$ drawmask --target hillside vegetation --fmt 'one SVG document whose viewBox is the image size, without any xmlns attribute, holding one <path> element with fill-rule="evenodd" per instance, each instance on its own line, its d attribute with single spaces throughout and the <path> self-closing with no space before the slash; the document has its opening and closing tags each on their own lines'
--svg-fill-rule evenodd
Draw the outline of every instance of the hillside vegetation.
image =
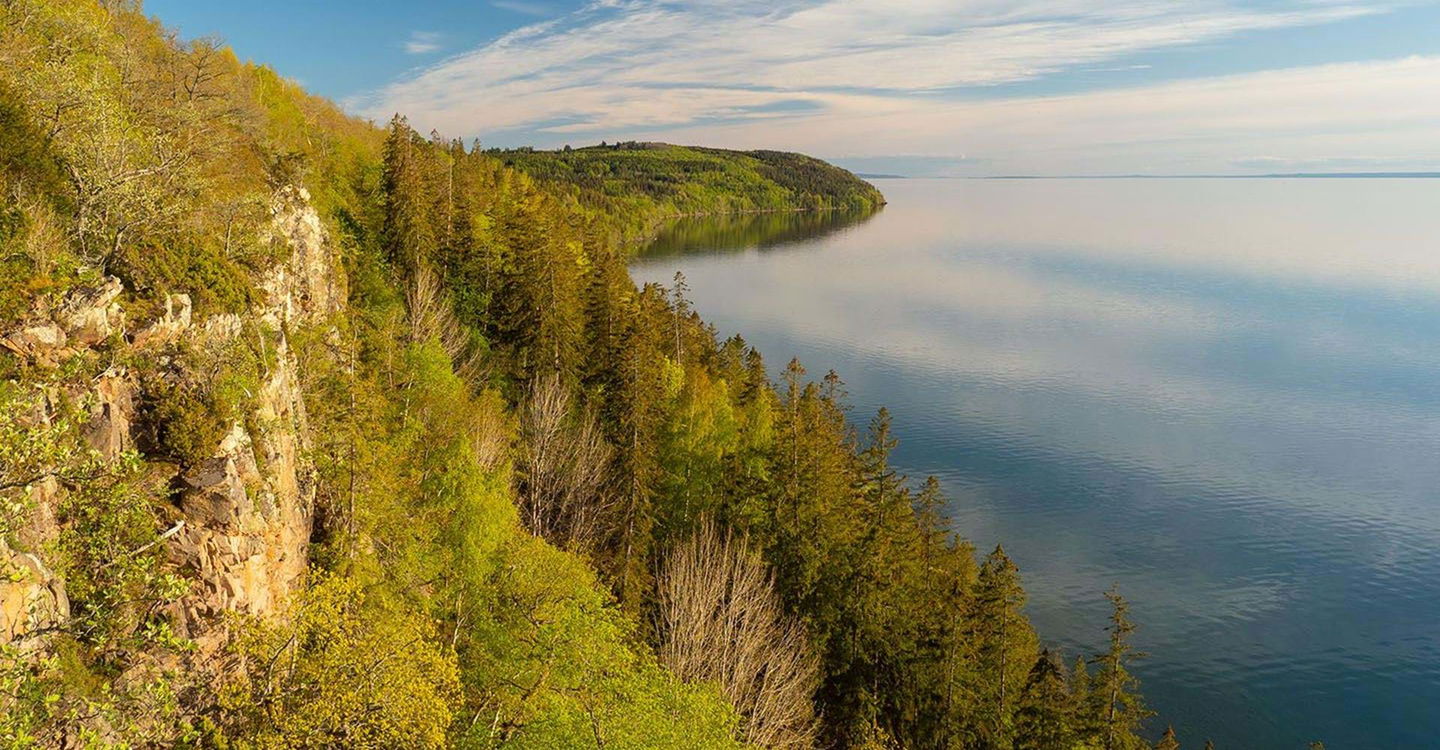
<svg viewBox="0 0 1440 750">
<path fill-rule="evenodd" d="M 740 337 L 721 341 L 688 305 L 683 278 L 668 289 L 631 283 L 616 228 L 643 226 L 662 213 L 875 204 L 879 193 L 801 156 L 672 148 L 499 156 L 414 132 L 400 116 L 383 129 L 355 119 L 211 41 L 183 42 L 128 3 L 10 0 L 0 4 L 0 713 L 0 744 L 12 747 L 704 748 L 708 747 L 1141 748 L 1145 709 L 1130 673 L 1132 624 L 1117 594 L 1107 649 L 1064 663 L 1026 623 L 1018 570 L 1000 547 L 981 558 L 948 527 L 938 482 L 911 483 L 888 464 L 895 442 L 883 410 L 857 431 L 838 375 L 812 379 L 797 361 L 773 371 Z"/>
<path fill-rule="evenodd" d="M 643 142 L 627 142 L 556 151 L 491 149 L 486 153 L 539 180 L 548 190 L 573 197 L 601 223 L 612 227 L 615 239 L 627 247 L 649 238 L 662 222 L 675 216 L 756 212 L 837 210 L 859 212 L 877 211 L 885 202 L 881 192 L 846 170 L 802 154 L 762 150 L 747 152 Z"/>
</svg>

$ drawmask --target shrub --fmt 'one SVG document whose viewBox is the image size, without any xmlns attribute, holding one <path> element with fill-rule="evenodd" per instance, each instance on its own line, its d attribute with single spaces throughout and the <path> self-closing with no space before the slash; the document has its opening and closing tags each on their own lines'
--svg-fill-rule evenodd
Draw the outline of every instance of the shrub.
<svg viewBox="0 0 1440 750">
<path fill-rule="evenodd" d="M 431 621 L 361 589 L 355 580 L 323 576 L 295 599 L 287 616 L 277 623 L 251 618 L 240 622 L 233 649 L 244 661 L 240 678 L 221 692 L 221 723 L 235 736 L 262 748 L 347 748 L 444 747 L 460 686 L 454 654 L 437 642 Z"/>
</svg>

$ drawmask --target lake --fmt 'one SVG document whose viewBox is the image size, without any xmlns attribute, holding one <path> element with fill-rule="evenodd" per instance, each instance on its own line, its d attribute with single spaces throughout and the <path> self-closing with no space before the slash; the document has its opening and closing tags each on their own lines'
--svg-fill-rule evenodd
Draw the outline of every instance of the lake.
<svg viewBox="0 0 1440 750">
<path fill-rule="evenodd" d="M 949 495 L 957 529 L 983 551 L 1002 541 L 1026 578 L 1029 614 L 1044 640 L 1074 655 L 1101 648 L 1108 607 L 1101 593 L 1114 583 L 1133 604 L 1138 646 L 1152 655 L 1137 667 L 1148 702 L 1191 748 L 1212 737 L 1219 748 L 1300 748 L 1320 738 L 1332 749 L 1436 747 L 1440 739 L 1440 179 L 1077 179 L 1073 180 L 876 180 L 891 204 L 872 218 L 786 214 L 681 221 L 631 267 L 636 280 L 668 283 L 677 269 L 686 275 L 696 309 L 724 335 L 740 333 L 763 353 L 774 376 L 796 355 L 817 378 L 833 367 L 846 382 L 857 425 L 888 405 L 901 443 L 894 461 L 913 478 L 938 475 Z"/>
</svg>

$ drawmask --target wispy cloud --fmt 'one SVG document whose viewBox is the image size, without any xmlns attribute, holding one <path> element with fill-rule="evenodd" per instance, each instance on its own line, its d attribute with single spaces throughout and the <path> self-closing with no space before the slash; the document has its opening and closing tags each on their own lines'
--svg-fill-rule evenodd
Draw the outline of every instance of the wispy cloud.
<svg viewBox="0 0 1440 750">
<path fill-rule="evenodd" d="M 542 3 L 525 0 L 491 0 L 490 5 L 496 8 L 525 15 L 538 16 L 550 16 L 553 12 L 551 7 Z"/>
<path fill-rule="evenodd" d="M 1338 170 L 1391 170 L 1426 167 L 1440 162 L 1440 96 L 1440 55 L 1358 63 L 1340 63 L 1180 81 L 1068 95 L 968 101 L 905 100 L 868 96 L 835 97 L 826 115 L 800 118 L 781 127 L 764 128 L 740 123 L 688 126 L 663 135 L 681 142 L 727 143 L 742 147 L 788 148 L 835 156 L 856 156 L 899 153 L 966 154 L 984 159 L 971 173 L 1168 173 L 1246 170 L 1277 171 L 1276 164 L 1290 163 L 1300 172 L 1329 161 Z M 660 134 L 639 129 L 633 137 L 651 137 Z M 1264 162 L 1251 161 L 1254 154 L 1264 155 Z"/>
<path fill-rule="evenodd" d="M 408 54 L 416 55 L 433 53 L 441 49 L 441 43 L 442 36 L 439 32 L 413 31 L 408 39 L 404 42 L 403 47 Z"/>
<path fill-rule="evenodd" d="M 872 123 L 945 110 L 966 92 L 1044 77 L 1069 70 L 1127 66 L 1125 57 L 1166 47 L 1208 42 L 1251 31 L 1339 21 L 1394 8 L 1392 0 L 1280 0 L 1260 6 L 1233 0 L 913 0 L 898 4 L 887 0 L 596 0 L 577 12 L 522 28 L 347 103 L 354 110 L 380 118 L 399 110 L 424 127 L 462 135 L 528 133 L 543 143 L 579 135 L 616 136 L 681 128 L 738 134 L 735 123 L 774 135 L 782 124 L 831 125 L 834 118 L 862 116 Z M 875 130 L 840 147 L 840 153 L 873 153 Z M 531 0 L 493 0 L 496 7 L 529 6 Z M 963 144 L 949 152 L 980 153 Z"/>
</svg>

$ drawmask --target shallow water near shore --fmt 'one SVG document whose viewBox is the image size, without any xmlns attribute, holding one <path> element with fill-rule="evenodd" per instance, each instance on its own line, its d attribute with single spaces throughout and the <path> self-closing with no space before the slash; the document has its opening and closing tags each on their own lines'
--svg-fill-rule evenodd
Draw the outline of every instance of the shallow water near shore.
<svg viewBox="0 0 1440 750">
<path fill-rule="evenodd" d="M 1440 181 L 1423 179 L 1079 180 L 877 180 L 890 204 L 876 215 L 776 214 L 685 219 L 631 264 L 636 281 L 668 283 L 677 269 L 685 274 L 696 309 L 725 336 L 738 333 L 764 354 L 773 375 L 796 355 L 817 378 L 833 367 L 846 382 L 858 424 L 888 405 L 901 440 L 895 459 L 914 479 L 936 474 L 948 490 L 957 529 L 983 550 L 1001 541 L 1026 576 L 1030 615 L 1044 639 L 1073 656 L 1100 648 L 1107 610 L 1101 591 L 1114 584 L 1132 601 L 1140 648 L 1153 654 L 1137 668 L 1149 704 L 1194 748 L 1209 737 L 1224 748 L 1301 748 L 1316 738 L 1333 748 L 1428 747 L 1440 736 L 1440 461 Z"/>
</svg>

